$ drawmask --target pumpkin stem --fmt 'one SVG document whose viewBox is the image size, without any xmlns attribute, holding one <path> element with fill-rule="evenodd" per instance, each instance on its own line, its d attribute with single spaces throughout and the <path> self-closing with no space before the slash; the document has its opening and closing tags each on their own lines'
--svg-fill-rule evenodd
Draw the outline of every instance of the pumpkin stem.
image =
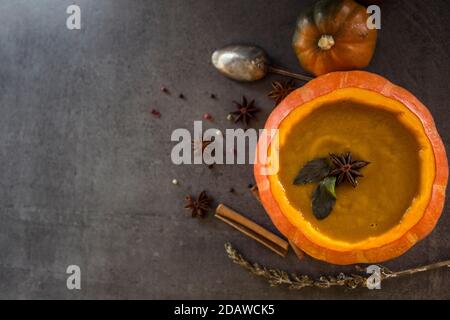
<svg viewBox="0 0 450 320">
<path fill-rule="evenodd" d="M 328 50 L 332 48 L 335 44 L 334 38 L 330 35 L 322 35 L 318 42 L 318 47 L 323 50 Z"/>
</svg>

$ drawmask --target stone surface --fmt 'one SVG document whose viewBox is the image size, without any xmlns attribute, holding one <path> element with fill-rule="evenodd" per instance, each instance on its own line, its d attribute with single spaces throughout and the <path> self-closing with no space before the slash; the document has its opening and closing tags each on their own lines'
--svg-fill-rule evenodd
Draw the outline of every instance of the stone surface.
<svg viewBox="0 0 450 320">
<path fill-rule="evenodd" d="M 212 217 L 200 221 L 192 219 L 182 208 L 185 196 L 206 189 L 215 200 L 229 205 L 270 229 L 276 231 L 265 213 L 246 188 L 253 181 L 251 165 L 198 166 L 178 166 L 170 164 L 171 132 L 181 126 L 192 130 L 193 120 L 200 120 L 205 113 L 212 114 L 214 121 L 205 121 L 204 126 L 222 129 L 235 126 L 226 119 L 232 101 L 244 94 L 255 99 L 263 110 L 254 126 L 262 127 L 274 104 L 265 96 L 275 75 L 253 84 L 241 84 L 228 80 L 215 71 L 210 62 L 210 53 L 217 48 L 232 43 L 248 43 L 263 46 L 276 63 L 294 71 L 301 71 L 290 46 L 296 16 L 310 1 L 224 0 L 186 0 L 147 1 L 77 0 L 81 8 L 82 31 L 69 31 L 66 27 L 66 8 L 73 0 L 0 0 L 0 13 L 0 184 L 0 298 L 78 299 L 93 298 L 202 298 L 344 299 L 450 298 L 450 271 L 442 270 L 386 282 L 377 291 L 336 289 L 295 292 L 282 288 L 270 288 L 263 280 L 251 276 L 228 260 L 222 246 L 229 240 L 248 257 L 263 264 L 316 275 L 351 271 L 351 267 L 337 267 L 308 258 L 299 263 L 292 251 L 284 260 Z M 450 143 L 450 103 L 448 98 L 450 10 L 447 1 L 386 1 L 382 7 L 382 24 L 375 56 L 368 70 L 378 73 L 411 91 L 430 108 L 446 146 Z M 450 237 L 449 205 L 433 233 L 406 254 L 386 264 L 393 271 L 449 258 Z M 72 264 L 80 265 L 82 273 L 82 290 L 67 291 L 65 269 Z M 161 118 L 156 118 L 149 112 L 154 108 L 161 112 Z M 160 86 L 166 86 L 171 94 L 161 93 Z M 237 191 L 233 194 L 227 191 L 231 186 Z M 182 92 L 186 99 L 177 98 Z M 213 92 L 218 99 L 209 98 Z"/>
</svg>

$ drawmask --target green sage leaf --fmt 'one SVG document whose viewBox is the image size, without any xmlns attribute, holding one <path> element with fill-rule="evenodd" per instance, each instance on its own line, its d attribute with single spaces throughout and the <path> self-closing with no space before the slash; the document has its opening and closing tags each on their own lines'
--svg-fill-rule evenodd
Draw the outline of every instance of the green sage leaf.
<svg viewBox="0 0 450 320">
<path fill-rule="evenodd" d="M 313 182 L 319 182 L 328 175 L 331 169 L 330 162 L 328 158 L 317 158 L 308 162 L 307 162 L 305 166 L 301 169 L 299 173 L 294 180 L 293 184 L 297 185 L 301 184 L 305 184 Z"/>
<path fill-rule="evenodd" d="M 312 210 L 314 215 L 317 219 L 321 220 L 327 217 L 331 212 L 333 208 L 336 201 L 335 184 L 336 186 L 336 177 L 326 177 L 319 183 L 312 196 Z"/>
</svg>

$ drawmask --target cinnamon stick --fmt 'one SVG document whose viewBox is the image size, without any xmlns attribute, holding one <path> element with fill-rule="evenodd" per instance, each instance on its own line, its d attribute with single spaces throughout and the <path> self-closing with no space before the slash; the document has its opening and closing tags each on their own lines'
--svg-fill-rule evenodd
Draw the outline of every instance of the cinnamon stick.
<svg viewBox="0 0 450 320">
<path fill-rule="evenodd" d="M 289 240 L 289 243 L 299 260 L 302 260 L 304 257 L 304 252 L 296 246 L 293 242 Z M 257 185 L 255 185 L 250 188 L 250 190 L 251 192 L 258 202 L 261 203 L 261 199 L 259 193 L 259 191 Z"/>
<path fill-rule="evenodd" d="M 288 241 L 294 252 L 299 260 L 302 260 L 304 257 L 304 252 L 300 249 L 290 240 L 288 240 Z"/>
<path fill-rule="evenodd" d="M 217 208 L 215 217 L 221 220 L 231 226 L 240 231 L 244 234 L 257 241 L 270 249 L 284 258 L 287 255 L 289 244 L 284 240 L 247 218 L 228 207 L 223 204 L 219 204 Z"/>
</svg>

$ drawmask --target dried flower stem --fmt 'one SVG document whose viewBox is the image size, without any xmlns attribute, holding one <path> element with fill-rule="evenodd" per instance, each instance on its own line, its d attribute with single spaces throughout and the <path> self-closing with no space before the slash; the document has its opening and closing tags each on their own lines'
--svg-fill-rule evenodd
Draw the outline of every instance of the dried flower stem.
<svg viewBox="0 0 450 320">
<path fill-rule="evenodd" d="M 298 290 L 308 287 L 327 288 L 334 286 L 339 286 L 353 289 L 367 287 L 367 277 L 355 274 L 346 275 L 342 272 L 337 276 L 324 276 L 314 279 L 306 275 L 289 274 L 288 272 L 278 269 L 261 266 L 257 263 L 252 263 L 246 260 L 237 250 L 233 248 L 231 244 L 227 242 L 225 245 L 225 249 L 229 258 L 235 263 L 239 265 L 254 275 L 265 278 L 271 286 L 279 286 L 283 285 L 288 287 L 289 289 Z M 450 267 L 450 260 L 440 262 L 420 267 L 397 272 L 394 272 L 384 267 L 380 266 L 381 276 L 381 280 L 403 276 L 436 269 L 443 267 Z M 364 269 L 356 268 L 360 271 Z"/>
</svg>

